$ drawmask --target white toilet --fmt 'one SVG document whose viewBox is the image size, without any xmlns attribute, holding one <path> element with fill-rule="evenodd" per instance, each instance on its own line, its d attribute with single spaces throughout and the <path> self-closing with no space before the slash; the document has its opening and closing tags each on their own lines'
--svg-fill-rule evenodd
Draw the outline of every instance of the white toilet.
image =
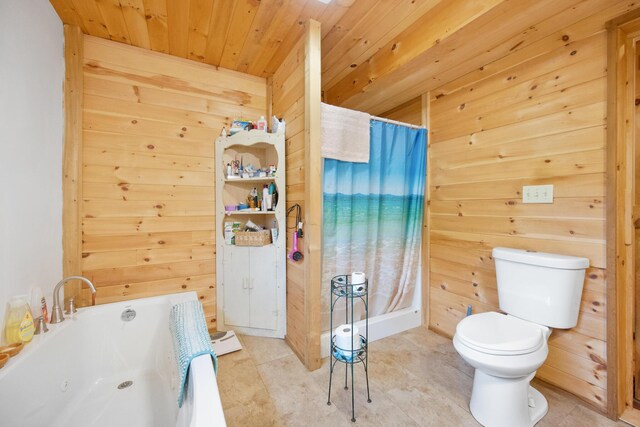
<svg viewBox="0 0 640 427">
<path fill-rule="evenodd" d="M 543 395 L 529 385 L 537 370 L 544 362 L 548 354 L 547 340 L 551 332 L 550 328 L 570 329 L 577 323 L 585 272 L 590 260 L 583 258 L 506 248 L 494 248 L 499 305 L 506 314 L 490 312 L 468 316 L 458 323 L 453 341 L 454 347 L 464 360 L 476 369 L 470 403 L 471 413 L 480 424 L 489 427 L 529 427 L 534 425 L 547 413 L 548 405 Z"/>
</svg>

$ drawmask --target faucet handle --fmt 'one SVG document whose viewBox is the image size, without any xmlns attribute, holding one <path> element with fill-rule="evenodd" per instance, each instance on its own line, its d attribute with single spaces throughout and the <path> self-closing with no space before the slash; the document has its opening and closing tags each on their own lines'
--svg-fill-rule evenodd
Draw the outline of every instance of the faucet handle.
<svg viewBox="0 0 640 427">
<path fill-rule="evenodd" d="M 48 332 L 49 330 L 46 324 L 45 320 L 43 316 L 41 316 L 36 319 L 36 326 L 34 334 L 37 335 Z"/>
<path fill-rule="evenodd" d="M 74 298 L 69 298 L 67 301 L 68 307 L 65 311 L 64 313 L 68 315 L 71 314 L 76 313 L 77 311 Z"/>
</svg>

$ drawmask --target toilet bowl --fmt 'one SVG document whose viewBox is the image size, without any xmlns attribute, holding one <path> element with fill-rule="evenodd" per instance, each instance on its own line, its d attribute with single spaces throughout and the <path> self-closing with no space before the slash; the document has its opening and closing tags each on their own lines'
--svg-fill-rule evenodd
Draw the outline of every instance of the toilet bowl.
<svg viewBox="0 0 640 427">
<path fill-rule="evenodd" d="M 548 409 L 548 403 L 541 393 L 529 385 L 537 370 L 546 360 L 548 353 L 547 339 L 551 333 L 550 327 L 566 329 L 574 327 L 577 322 L 585 271 L 589 264 L 588 259 L 568 256 L 505 248 L 494 248 L 492 254 L 495 259 L 499 306 L 504 313 L 489 312 L 472 315 L 464 318 L 458 323 L 453 340 L 454 347 L 461 357 L 475 369 L 473 387 L 469 406 L 473 417 L 485 427 L 531 427 L 544 417 Z"/>
<path fill-rule="evenodd" d="M 548 405 L 543 395 L 529 385 L 537 370 L 544 362 L 548 354 L 547 339 L 550 333 L 549 328 L 496 312 L 488 312 L 467 317 L 458 324 L 453 342 L 455 349 L 466 362 L 476 369 L 470 405 L 471 414 L 483 425 L 495 427 L 510 426 L 532 426 L 546 414 Z"/>
</svg>

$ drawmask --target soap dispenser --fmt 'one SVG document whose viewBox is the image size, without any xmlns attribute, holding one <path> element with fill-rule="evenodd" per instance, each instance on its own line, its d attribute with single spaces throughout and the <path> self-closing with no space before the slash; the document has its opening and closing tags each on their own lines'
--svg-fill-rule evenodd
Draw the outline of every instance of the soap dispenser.
<svg viewBox="0 0 640 427">
<path fill-rule="evenodd" d="M 32 314 L 28 303 L 25 296 L 16 296 L 10 300 L 9 307 L 7 314 L 5 325 L 5 335 L 7 343 L 11 344 L 13 343 L 30 342 L 33 337 L 35 331 L 35 327 Z"/>
</svg>

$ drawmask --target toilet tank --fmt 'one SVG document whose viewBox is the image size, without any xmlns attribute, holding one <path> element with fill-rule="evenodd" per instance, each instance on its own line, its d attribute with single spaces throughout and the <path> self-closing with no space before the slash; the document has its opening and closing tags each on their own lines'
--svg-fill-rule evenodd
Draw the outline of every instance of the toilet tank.
<svg viewBox="0 0 640 427">
<path fill-rule="evenodd" d="M 493 249 L 492 255 L 495 261 L 499 304 L 501 310 L 516 317 L 553 328 L 567 329 L 575 326 L 577 322 L 586 268 L 589 266 L 589 260 L 585 258 L 523 250 L 497 247 Z"/>
</svg>

